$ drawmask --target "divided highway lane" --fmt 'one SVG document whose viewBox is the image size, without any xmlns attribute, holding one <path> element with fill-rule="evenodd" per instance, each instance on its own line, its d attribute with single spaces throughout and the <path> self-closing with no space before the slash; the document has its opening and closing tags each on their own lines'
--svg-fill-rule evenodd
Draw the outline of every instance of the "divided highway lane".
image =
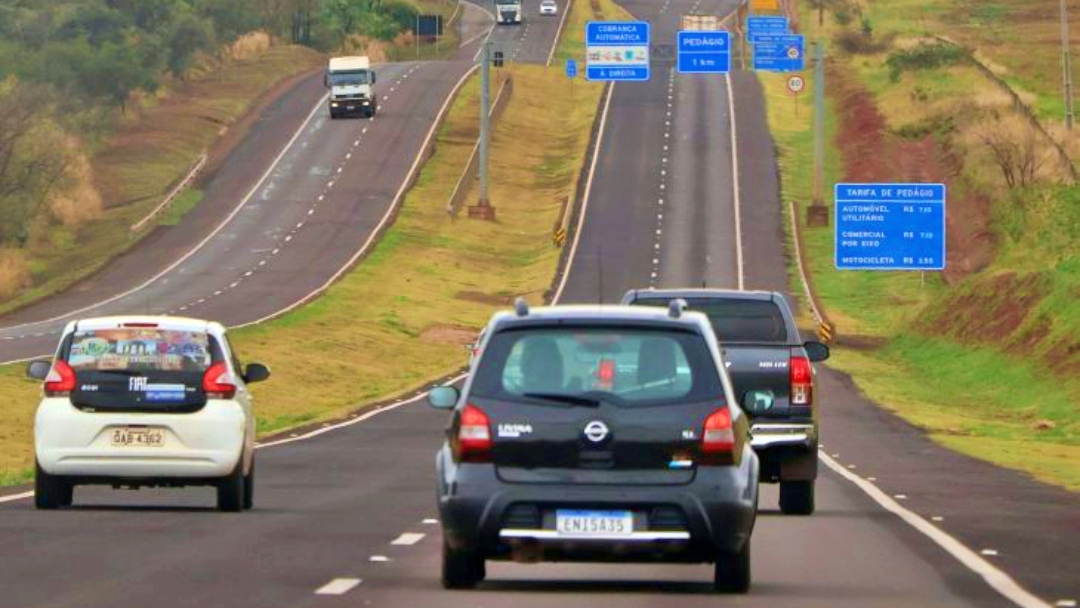
<svg viewBox="0 0 1080 608">
<path fill-rule="evenodd" d="M 450 91 L 472 67 L 473 55 L 492 24 L 490 14 L 470 3 L 463 3 L 462 32 L 467 42 L 451 61 L 380 65 L 380 112 L 374 121 L 328 121 L 320 73 L 306 78 L 263 112 L 254 128 L 208 181 L 203 202 L 177 227 L 156 232 L 103 270 L 67 291 L 6 316 L 0 324 L 0 362 L 39 356 L 51 352 L 64 323 L 73 317 L 130 312 L 170 313 L 214 318 L 231 325 L 259 320 L 295 303 L 323 285 L 351 259 L 384 219 Z"/>
<path fill-rule="evenodd" d="M 352 257 L 387 211 L 417 155 L 433 121 L 450 91 L 472 65 L 467 61 L 432 64 L 388 64 L 380 67 L 380 112 L 375 120 L 329 120 L 323 103 L 315 106 L 289 145 L 253 189 L 243 193 L 236 187 L 224 193 L 239 204 L 225 223 L 186 259 L 174 261 L 140 289 L 124 297 L 104 297 L 106 303 L 80 310 L 79 316 L 139 312 L 166 313 L 214 318 L 230 325 L 255 320 L 284 308 L 320 286 Z M 0 348 L 5 359 L 49 353 L 66 318 L 0 328 Z M 60 296 L 74 311 L 95 302 L 76 290 Z M 16 317 L 32 314 L 31 308 Z"/>
<path fill-rule="evenodd" d="M 568 5 L 567 0 L 557 0 L 559 11 L 555 16 L 539 14 L 539 0 L 523 0 L 523 23 L 515 25 L 495 25 L 489 38 L 493 51 L 503 51 L 505 61 L 546 64 L 551 55 L 564 20 Z M 494 15 L 494 0 L 465 0 L 489 12 Z"/>
</svg>

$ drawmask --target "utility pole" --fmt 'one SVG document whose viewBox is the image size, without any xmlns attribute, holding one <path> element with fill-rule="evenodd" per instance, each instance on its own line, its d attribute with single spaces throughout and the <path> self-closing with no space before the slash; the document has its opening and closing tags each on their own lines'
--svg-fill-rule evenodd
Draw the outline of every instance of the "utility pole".
<svg viewBox="0 0 1080 608">
<path fill-rule="evenodd" d="M 824 184 L 824 133 L 825 111 L 825 92 L 824 43 L 819 39 L 815 42 L 814 91 L 814 164 L 812 201 L 807 211 L 807 226 L 828 226 L 828 209 L 825 205 L 823 196 Z"/>
<path fill-rule="evenodd" d="M 1060 0 L 1061 37 L 1062 41 L 1062 60 L 1065 100 L 1066 114 L 1066 122 L 1067 128 L 1071 129 L 1073 125 L 1073 110 L 1072 89 L 1071 60 L 1069 34 L 1066 6 L 1066 0 Z"/>
<path fill-rule="evenodd" d="M 495 209 L 490 204 L 488 192 L 488 163 L 490 105 L 490 85 L 491 43 L 486 41 L 483 46 L 481 57 L 481 92 L 480 115 L 480 132 L 478 161 L 479 165 L 479 199 L 476 205 L 469 207 L 468 214 L 470 218 L 495 220 Z"/>
</svg>

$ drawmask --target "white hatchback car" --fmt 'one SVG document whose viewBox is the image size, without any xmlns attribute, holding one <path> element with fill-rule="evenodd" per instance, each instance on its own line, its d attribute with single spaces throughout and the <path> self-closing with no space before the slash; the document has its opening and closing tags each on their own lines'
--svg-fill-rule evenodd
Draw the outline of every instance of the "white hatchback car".
<svg viewBox="0 0 1080 608">
<path fill-rule="evenodd" d="M 542 0 L 539 6 L 539 10 L 541 15 L 556 15 L 558 11 L 558 5 L 556 0 Z"/>
<path fill-rule="evenodd" d="M 253 505 L 255 420 L 246 384 L 268 379 L 268 367 L 255 363 L 242 367 L 227 338 L 222 324 L 200 320 L 158 316 L 125 316 L 79 320 L 67 324 L 53 360 L 30 363 L 28 376 L 43 381 L 43 397 L 35 416 L 35 502 L 38 509 L 51 509 L 72 504 L 74 486 L 84 484 L 101 484 L 119 487 L 215 485 L 219 510 L 236 512 Z"/>
</svg>

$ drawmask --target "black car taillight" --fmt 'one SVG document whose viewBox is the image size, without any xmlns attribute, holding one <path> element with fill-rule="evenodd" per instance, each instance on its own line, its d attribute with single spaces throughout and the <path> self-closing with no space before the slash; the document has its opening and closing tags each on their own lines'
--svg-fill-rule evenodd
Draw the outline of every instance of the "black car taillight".
<svg viewBox="0 0 1080 608">
<path fill-rule="evenodd" d="M 458 461 L 469 462 L 490 462 L 493 443 L 489 418 L 484 411 L 472 404 L 468 404 L 461 412 L 456 444 Z"/>
<path fill-rule="evenodd" d="M 734 457 L 735 438 L 730 408 L 724 407 L 715 411 L 705 419 L 700 447 L 701 457 L 699 463 L 709 465 L 718 465 L 733 464 Z"/>
</svg>

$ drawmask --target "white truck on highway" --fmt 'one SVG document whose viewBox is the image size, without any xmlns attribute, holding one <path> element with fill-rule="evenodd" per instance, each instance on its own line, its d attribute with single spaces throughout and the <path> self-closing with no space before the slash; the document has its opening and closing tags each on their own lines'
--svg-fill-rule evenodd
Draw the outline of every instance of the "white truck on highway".
<svg viewBox="0 0 1080 608">
<path fill-rule="evenodd" d="M 329 108 L 331 119 L 354 114 L 373 119 L 377 110 L 377 96 L 374 89 L 376 81 L 376 73 L 371 67 L 369 58 L 365 56 L 331 57 L 325 79 L 325 85 L 330 89 Z"/>
<path fill-rule="evenodd" d="M 523 13 L 522 0 L 495 0 L 497 22 L 500 24 L 520 24 L 523 19 Z"/>
</svg>

